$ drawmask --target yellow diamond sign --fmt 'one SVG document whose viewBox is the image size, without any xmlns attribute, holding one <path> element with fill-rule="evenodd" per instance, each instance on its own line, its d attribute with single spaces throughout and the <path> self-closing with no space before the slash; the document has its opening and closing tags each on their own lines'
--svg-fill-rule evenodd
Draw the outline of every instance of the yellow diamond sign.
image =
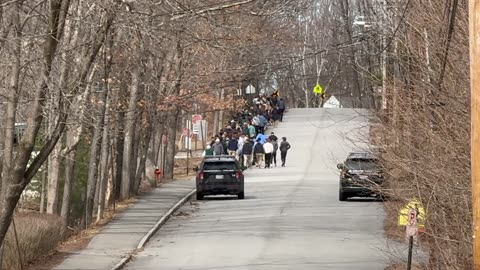
<svg viewBox="0 0 480 270">
<path fill-rule="evenodd" d="M 426 213 L 422 203 L 415 199 L 413 199 L 404 206 L 399 212 L 398 221 L 398 225 L 401 226 L 407 226 L 408 222 L 408 214 L 410 209 L 412 209 L 416 210 L 417 214 L 418 221 L 417 222 L 417 226 L 420 230 L 425 228 L 425 223 Z"/>
<path fill-rule="evenodd" d="M 317 94 L 321 94 L 323 93 L 323 89 L 318 82 L 315 87 L 313 89 L 313 93 Z"/>
</svg>

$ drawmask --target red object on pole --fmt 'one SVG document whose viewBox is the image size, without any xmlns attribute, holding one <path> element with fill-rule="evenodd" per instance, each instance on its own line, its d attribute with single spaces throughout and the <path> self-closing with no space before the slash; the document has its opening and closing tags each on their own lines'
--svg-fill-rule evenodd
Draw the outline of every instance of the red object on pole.
<svg viewBox="0 0 480 270">
<path fill-rule="evenodd" d="M 197 122 L 202 120 L 202 115 L 197 114 L 193 114 L 195 115 L 192 115 L 192 123 L 194 126 Z"/>
<path fill-rule="evenodd" d="M 154 172 L 155 176 L 155 178 L 157 182 L 160 181 L 161 175 L 161 170 L 158 168 L 156 168 Z"/>
</svg>

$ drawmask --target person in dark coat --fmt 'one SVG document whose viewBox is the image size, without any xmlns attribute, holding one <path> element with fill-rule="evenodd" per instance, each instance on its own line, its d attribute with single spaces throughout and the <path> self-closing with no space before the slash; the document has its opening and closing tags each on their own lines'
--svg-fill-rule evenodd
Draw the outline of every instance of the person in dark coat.
<svg viewBox="0 0 480 270">
<path fill-rule="evenodd" d="M 223 151 L 224 151 L 223 155 L 228 155 L 228 138 L 226 134 L 223 134 L 225 135 L 221 138 L 221 142 L 223 146 Z"/>
<path fill-rule="evenodd" d="M 228 153 L 229 155 L 236 156 L 236 152 L 238 149 L 238 140 L 235 138 L 231 138 L 228 142 L 228 147 L 227 145 Z"/>
<path fill-rule="evenodd" d="M 274 148 L 274 150 L 272 154 L 272 160 L 275 167 L 277 166 L 277 152 L 279 148 L 279 145 L 277 140 L 272 140 L 271 142 Z"/>
<path fill-rule="evenodd" d="M 277 106 L 279 111 L 280 117 L 280 122 L 283 122 L 283 115 L 286 108 L 286 105 L 284 100 L 282 99 L 284 98 L 280 98 L 280 100 L 278 102 Z"/>
<path fill-rule="evenodd" d="M 281 117 L 280 110 L 276 107 L 275 107 L 272 112 L 272 119 L 274 128 L 278 127 L 278 122 L 280 121 Z"/>
<path fill-rule="evenodd" d="M 285 137 L 283 137 L 279 147 L 281 154 L 282 167 L 285 167 L 287 153 L 288 151 L 291 147 L 291 146 L 288 141 L 287 143 L 287 138 Z"/>
<path fill-rule="evenodd" d="M 262 161 L 264 164 L 265 157 L 264 159 L 265 151 L 263 145 L 260 141 L 258 139 L 254 147 L 254 152 L 256 165 L 259 169 L 262 165 Z"/>
<path fill-rule="evenodd" d="M 253 144 L 252 144 L 250 139 L 246 138 L 246 140 L 244 144 L 242 150 L 244 164 L 242 165 L 249 168 L 253 165 L 252 164 Z"/>
<path fill-rule="evenodd" d="M 271 132 L 270 136 L 267 138 L 270 139 L 272 141 L 278 141 L 278 137 L 273 133 L 275 132 Z"/>
</svg>

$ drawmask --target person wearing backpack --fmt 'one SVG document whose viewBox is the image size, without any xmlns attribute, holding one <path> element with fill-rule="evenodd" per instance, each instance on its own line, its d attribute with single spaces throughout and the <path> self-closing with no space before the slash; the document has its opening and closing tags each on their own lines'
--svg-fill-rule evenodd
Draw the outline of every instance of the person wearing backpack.
<svg viewBox="0 0 480 270">
<path fill-rule="evenodd" d="M 242 148 L 243 160 L 244 161 L 243 166 L 249 168 L 252 166 L 252 162 L 253 146 L 250 139 L 247 138 Z"/>
<path fill-rule="evenodd" d="M 207 144 L 209 145 L 206 145 L 206 149 L 204 151 L 202 155 L 202 157 L 209 156 L 213 156 L 214 154 L 214 149 L 210 146 L 212 145 Z"/>
<path fill-rule="evenodd" d="M 277 105 L 278 109 L 278 113 L 280 114 L 280 122 L 283 122 L 283 116 L 286 108 L 285 101 L 284 102 L 283 98 L 279 98 L 281 99 L 279 100 Z"/>
<path fill-rule="evenodd" d="M 287 138 L 285 137 L 283 137 L 279 147 L 281 154 L 282 167 L 285 167 L 287 153 L 288 151 L 291 147 L 291 146 L 288 141 L 287 143 Z"/>
<path fill-rule="evenodd" d="M 264 164 L 264 159 L 265 151 L 263 145 L 260 141 L 258 139 L 254 146 L 254 150 L 255 162 L 257 167 L 260 168 L 262 164 L 262 161 Z"/>
<path fill-rule="evenodd" d="M 274 149 L 272 153 L 272 161 L 275 167 L 277 166 L 276 158 L 278 149 L 279 149 L 278 139 L 274 139 L 272 140 L 271 141 L 272 144 Z M 276 136 L 274 137 L 276 138 Z M 273 132 L 272 133 L 273 135 Z"/>
</svg>

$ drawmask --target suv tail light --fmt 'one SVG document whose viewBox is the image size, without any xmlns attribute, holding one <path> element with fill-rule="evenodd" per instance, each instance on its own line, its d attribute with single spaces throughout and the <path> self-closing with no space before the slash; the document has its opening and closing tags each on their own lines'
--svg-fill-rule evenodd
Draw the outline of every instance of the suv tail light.
<svg viewBox="0 0 480 270">
<path fill-rule="evenodd" d="M 241 178 L 242 174 L 242 172 L 241 171 L 237 171 L 236 174 L 236 178 L 239 179 Z"/>
<path fill-rule="evenodd" d="M 201 173 L 198 173 L 198 176 L 199 180 L 204 180 L 204 176 L 203 172 L 199 172 Z"/>
</svg>

